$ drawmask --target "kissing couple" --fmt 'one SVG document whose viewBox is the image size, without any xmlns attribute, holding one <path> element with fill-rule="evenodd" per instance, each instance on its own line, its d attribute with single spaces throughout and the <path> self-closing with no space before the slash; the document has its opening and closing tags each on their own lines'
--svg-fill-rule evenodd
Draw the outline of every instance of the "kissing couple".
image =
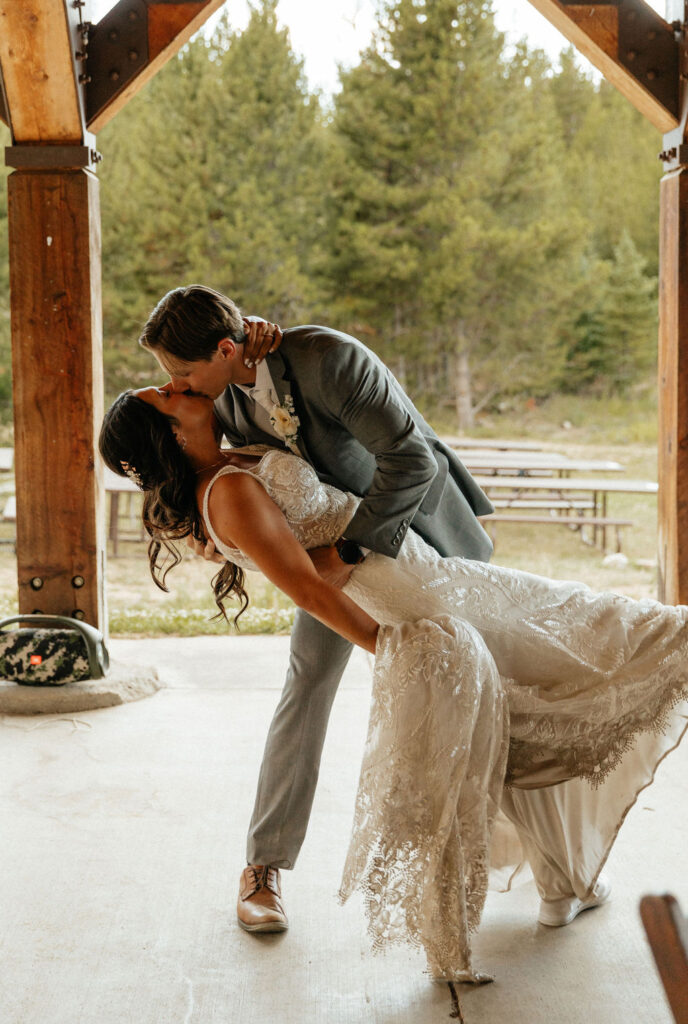
<svg viewBox="0 0 688 1024">
<path fill-rule="evenodd" d="M 196 284 L 168 292 L 152 312 L 139 339 L 166 375 L 167 384 L 122 393 L 104 417 L 99 449 L 108 466 L 141 487 L 152 577 L 164 590 L 168 567 L 180 560 L 178 543 L 193 545 L 222 563 L 212 583 L 218 608 L 238 600 L 237 620 L 248 603 L 243 573 L 258 569 L 297 604 L 287 678 L 267 736 L 239 891 L 238 923 L 253 933 L 287 929 L 279 870 L 294 869 L 309 819 L 330 708 L 353 643 L 376 655 L 370 721 L 339 899 L 361 889 L 374 948 L 404 941 L 423 946 L 432 978 L 473 982 L 490 980 L 473 962 L 470 942 L 485 903 L 495 818 L 500 808 L 514 825 L 536 881 L 541 924 L 560 927 L 608 899 L 611 887 L 602 869 L 623 820 L 665 754 L 676 746 L 688 727 L 688 609 L 628 598 L 489 564 L 491 544 L 478 519 L 493 507 L 452 450 L 440 441 L 382 362 L 356 338 L 318 325 L 281 330 L 263 321 L 245 321 L 231 298 Z"/>
</svg>

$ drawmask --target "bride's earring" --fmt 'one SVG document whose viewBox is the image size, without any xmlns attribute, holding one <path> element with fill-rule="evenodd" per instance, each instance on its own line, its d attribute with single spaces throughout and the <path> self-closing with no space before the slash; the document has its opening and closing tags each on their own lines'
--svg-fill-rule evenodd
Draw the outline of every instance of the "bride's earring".
<svg viewBox="0 0 688 1024">
<path fill-rule="evenodd" d="M 185 436 L 179 433 L 175 433 L 175 439 L 183 452 L 186 449 L 188 442 Z"/>
</svg>

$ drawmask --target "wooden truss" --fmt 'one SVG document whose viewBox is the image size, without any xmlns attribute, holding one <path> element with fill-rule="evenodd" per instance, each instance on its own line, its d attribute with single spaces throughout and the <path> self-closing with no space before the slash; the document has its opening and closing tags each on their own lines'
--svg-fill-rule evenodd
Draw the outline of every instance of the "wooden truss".
<svg viewBox="0 0 688 1024">
<path fill-rule="evenodd" d="M 104 503 L 100 463 L 94 452 L 103 411 L 99 182 L 93 170 L 99 159 L 93 132 L 103 126 L 188 39 L 223 0 L 122 0 L 98 25 L 88 22 L 88 0 L 0 0 L 0 114 L 11 129 L 12 141 L 5 158 L 15 170 L 8 179 L 17 516 L 17 552 L 20 612 L 39 611 L 77 616 L 105 629 L 103 574 L 105 544 Z"/>
</svg>

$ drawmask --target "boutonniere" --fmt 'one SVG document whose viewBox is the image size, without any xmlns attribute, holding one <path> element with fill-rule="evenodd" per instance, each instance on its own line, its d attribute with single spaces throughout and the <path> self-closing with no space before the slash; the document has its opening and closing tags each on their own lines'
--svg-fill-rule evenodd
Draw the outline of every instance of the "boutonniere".
<svg viewBox="0 0 688 1024">
<path fill-rule="evenodd" d="M 301 422 L 295 412 L 293 399 L 292 395 L 286 395 L 281 404 L 275 404 L 270 414 L 270 421 L 277 435 L 283 439 L 287 447 L 295 454 L 300 455 L 297 445 L 298 431 Z"/>
</svg>

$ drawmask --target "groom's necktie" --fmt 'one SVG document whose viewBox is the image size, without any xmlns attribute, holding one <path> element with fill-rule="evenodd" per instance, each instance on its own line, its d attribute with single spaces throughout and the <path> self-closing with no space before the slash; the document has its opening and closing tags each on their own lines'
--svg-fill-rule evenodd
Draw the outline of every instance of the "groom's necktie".
<svg viewBox="0 0 688 1024">
<path fill-rule="evenodd" d="M 258 387 L 248 388 L 241 387 L 246 397 L 247 413 L 254 423 L 264 432 L 280 440 L 271 422 L 270 418 L 275 402 L 271 394 L 271 389 Z"/>
<path fill-rule="evenodd" d="M 270 421 L 275 402 L 275 398 L 268 373 L 266 382 L 265 379 L 266 369 L 261 373 L 258 369 L 263 380 L 257 381 L 251 388 L 242 383 L 235 386 L 244 392 L 246 400 L 246 411 L 248 416 L 264 433 L 269 434 L 278 440 L 282 440 L 275 431 Z"/>
</svg>

